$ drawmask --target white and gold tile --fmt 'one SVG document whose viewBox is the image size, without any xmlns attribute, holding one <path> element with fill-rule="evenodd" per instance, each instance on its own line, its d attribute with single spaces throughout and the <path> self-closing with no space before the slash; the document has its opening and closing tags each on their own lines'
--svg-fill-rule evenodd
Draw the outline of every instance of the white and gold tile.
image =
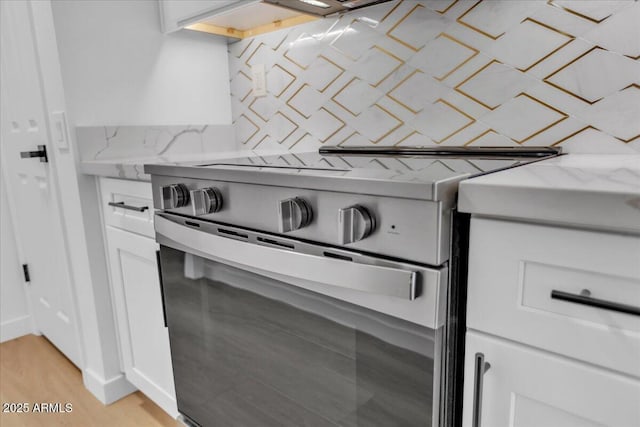
<svg viewBox="0 0 640 427">
<path fill-rule="evenodd" d="M 444 96 L 449 89 L 436 80 L 418 69 L 417 69 L 404 80 L 397 85 L 389 92 L 388 96 L 402 106 L 414 113 L 418 113 L 428 103 L 432 103 Z"/>
<path fill-rule="evenodd" d="M 520 71 L 507 65 L 503 64 L 497 60 L 493 60 L 476 71 L 456 87 L 457 91 L 489 109 L 494 109 L 533 85 L 537 82 Z"/>
<path fill-rule="evenodd" d="M 332 100 L 354 116 L 358 115 L 375 104 L 378 100 L 384 96 L 384 93 L 380 91 L 367 82 L 356 77 L 354 77 L 332 97 Z"/>
<path fill-rule="evenodd" d="M 239 142 L 243 144 L 247 144 L 260 130 L 259 126 L 245 115 L 241 114 L 239 118 L 234 122 L 234 126 L 236 130 L 236 136 Z"/>
<path fill-rule="evenodd" d="M 278 110 L 281 103 L 274 96 L 269 95 L 267 96 L 254 98 L 248 108 L 261 119 L 265 122 L 268 122 Z"/>
<path fill-rule="evenodd" d="M 354 19 L 330 45 L 344 55 L 355 61 L 359 59 L 364 54 L 383 36 L 369 25 L 358 20 Z"/>
<path fill-rule="evenodd" d="M 233 78 L 231 81 L 231 95 L 241 100 L 243 100 L 249 95 L 252 90 L 252 80 L 244 71 L 240 70 Z"/>
<path fill-rule="evenodd" d="M 623 142 L 618 139 L 592 127 L 586 127 L 562 141 L 563 148 L 571 152 L 576 152 L 597 154 L 605 152 L 613 154 L 631 154 L 638 153 L 628 144 Z"/>
<path fill-rule="evenodd" d="M 286 142 L 293 134 L 299 127 L 293 120 L 280 111 L 278 111 L 269 121 L 266 127 L 266 131 L 268 135 L 280 142 Z"/>
<path fill-rule="evenodd" d="M 324 98 L 321 93 L 314 89 L 309 85 L 305 83 L 287 100 L 286 104 L 305 118 L 309 118 L 324 104 Z"/>
<path fill-rule="evenodd" d="M 480 119 L 484 123 L 496 131 L 509 137 L 520 144 L 567 118 L 566 114 L 524 93 L 522 93 L 510 100 Z"/>
<path fill-rule="evenodd" d="M 345 124 L 339 117 L 324 108 L 320 108 L 315 114 L 306 120 L 304 124 L 307 131 L 319 141 L 324 143 L 337 133 L 340 129 L 344 128 Z"/>
<path fill-rule="evenodd" d="M 553 0 L 476 1 L 472 0 L 395 0 L 333 18 L 324 19 L 229 45 L 232 114 L 238 144 L 243 147 L 283 147 L 293 151 L 311 150 L 322 144 L 361 145 L 561 145 L 572 151 L 596 151 L 600 139 L 603 152 L 640 151 L 640 48 L 639 1 Z M 268 96 L 256 99 L 251 92 L 251 65 L 265 64 Z"/>
<path fill-rule="evenodd" d="M 439 34 L 445 31 L 448 26 L 451 25 L 451 21 L 440 14 L 432 11 L 427 8 L 419 2 L 407 2 L 413 5 L 412 9 L 397 22 L 387 33 L 390 38 L 407 47 L 414 51 L 418 51 L 430 40 Z"/>
<path fill-rule="evenodd" d="M 583 35 L 584 39 L 596 45 L 608 50 L 636 59 L 640 58 L 640 3 L 636 2 L 629 7 L 625 9 L 620 13 L 611 17 Z"/>
<path fill-rule="evenodd" d="M 327 47 L 323 40 L 315 37 L 311 34 L 307 33 L 302 33 L 298 38 L 288 43 L 286 50 L 283 56 L 301 69 L 306 69 L 322 52 Z"/>
<path fill-rule="evenodd" d="M 364 110 L 360 115 L 349 120 L 349 125 L 359 133 L 368 139 L 370 143 L 377 144 L 388 135 L 397 129 L 402 125 L 402 121 L 393 115 L 386 109 L 375 103 L 371 108 Z"/>
<path fill-rule="evenodd" d="M 359 60 L 349 67 L 349 70 L 360 78 L 368 82 L 375 87 L 379 86 L 382 82 L 404 64 L 404 61 L 393 53 L 379 46 L 375 45 L 361 56 Z"/>
<path fill-rule="evenodd" d="M 295 75 L 279 64 L 275 64 L 266 74 L 266 80 L 268 92 L 279 98 L 293 83 L 296 79 Z M 251 84 L 250 80 L 249 84 Z"/>
<path fill-rule="evenodd" d="M 549 4 L 562 9 L 581 18 L 597 23 L 601 23 L 616 12 L 628 6 L 633 3 L 633 0 L 589 0 L 585 1 L 567 0 L 550 0 Z"/>
<path fill-rule="evenodd" d="M 596 128 L 618 138 L 623 141 L 628 142 L 640 137 L 640 85 L 633 85 L 612 95 L 591 106 L 583 112 L 575 114 L 585 122 L 591 124 Z"/>
<path fill-rule="evenodd" d="M 415 118 L 409 125 L 417 131 L 431 138 L 435 143 L 439 144 L 445 141 L 476 121 L 475 119 L 444 100 L 440 100 L 432 104 L 427 105 Z"/>
<path fill-rule="evenodd" d="M 574 14 L 570 13 L 563 9 L 546 2 L 545 6 L 539 9 L 530 17 L 533 19 L 559 31 L 570 35 L 574 37 L 578 37 L 599 25 Z"/>
<path fill-rule="evenodd" d="M 565 91 L 588 103 L 594 103 L 615 92 L 623 89 L 631 84 L 640 82 L 640 63 L 624 56 L 594 46 L 591 50 L 569 62 L 561 68 L 545 78 L 546 82 L 561 90 Z"/>
<path fill-rule="evenodd" d="M 474 4 L 462 15 L 457 20 L 457 22 L 477 32 L 477 33 L 494 40 L 499 38 L 509 29 L 544 6 L 544 2 L 540 1 L 522 0 L 513 0 L 511 1 L 479 1 Z M 465 2 L 471 5 L 472 2 Z"/>
<path fill-rule="evenodd" d="M 488 52 L 503 63 L 508 64 L 522 71 L 526 71 L 544 60 L 573 40 L 575 38 L 570 35 L 531 18 L 527 18 L 518 25 L 509 30 L 492 45 Z"/>
<path fill-rule="evenodd" d="M 454 37 L 445 33 L 441 33 L 430 41 L 410 60 L 409 64 L 425 72 L 440 81 L 444 80 L 450 75 L 463 66 L 480 52 L 477 49 L 458 40 Z"/>
<path fill-rule="evenodd" d="M 345 69 L 321 54 L 302 75 L 302 81 L 321 93 L 325 91 L 344 73 Z"/>
</svg>

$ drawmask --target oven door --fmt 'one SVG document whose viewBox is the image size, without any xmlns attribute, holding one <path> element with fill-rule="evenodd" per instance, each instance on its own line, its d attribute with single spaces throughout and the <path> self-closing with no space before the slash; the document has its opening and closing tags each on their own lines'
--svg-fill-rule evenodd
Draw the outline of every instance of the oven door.
<svg viewBox="0 0 640 427">
<path fill-rule="evenodd" d="M 190 421 L 203 426 L 433 426 L 438 424 L 442 338 L 442 310 L 447 271 L 385 260 L 369 256 L 219 224 L 160 213 L 155 217 L 156 235 L 159 243 L 165 316 L 169 331 L 178 409 Z"/>
</svg>

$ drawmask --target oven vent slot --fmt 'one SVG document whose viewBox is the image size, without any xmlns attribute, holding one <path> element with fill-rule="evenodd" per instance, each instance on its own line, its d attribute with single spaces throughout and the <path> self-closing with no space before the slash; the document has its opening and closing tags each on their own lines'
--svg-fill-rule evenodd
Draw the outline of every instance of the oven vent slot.
<svg viewBox="0 0 640 427">
<path fill-rule="evenodd" d="M 193 227 L 200 228 L 200 224 L 194 222 L 188 221 L 185 220 L 185 225 L 187 225 Z"/>
<path fill-rule="evenodd" d="M 286 248 L 291 250 L 295 249 L 294 245 L 282 242 L 272 239 L 261 237 L 256 237 L 259 242 L 280 247 Z"/>
<path fill-rule="evenodd" d="M 353 258 L 348 256 L 343 255 L 325 251 L 323 254 L 325 257 L 343 260 L 348 261 L 353 261 Z"/>
<path fill-rule="evenodd" d="M 241 233 L 231 230 L 221 228 L 217 228 L 217 232 L 228 236 L 232 238 L 244 240 L 248 240 L 249 236 L 246 234 Z"/>
</svg>

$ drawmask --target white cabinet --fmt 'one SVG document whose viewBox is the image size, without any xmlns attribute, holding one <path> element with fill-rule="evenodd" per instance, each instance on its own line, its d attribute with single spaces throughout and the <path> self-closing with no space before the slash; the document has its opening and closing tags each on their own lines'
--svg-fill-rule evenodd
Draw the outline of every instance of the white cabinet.
<svg viewBox="0 0 640 427">
<path fill-rule="evenodd" d="M 153 225 L 153 218 L 154 212 L 151 186 L 149 183 L 107 178 L 100 179 L 100 187 L 103 219 L 106 226 L 117 228 L 146 236 L 152 239 L 156 236 Z"/>
<path fill-rule="evenodd" d="M 241 0 L 159 0 L 160 12 L 163 28 L 163 32 L 168 33 L 178 30 L 189 24 L 193 18 L 203 15 L 239 2 Z"/>
<path fill-rule="evenodd" d="M 551 297 L 554 291 L 578 296 L 586 290 L 591 297 L 603 301 L 640 307 L 640 237 L 599 231 L 572 229 L 483 218 L 473 218 L 471 228 L 467 322 L 471 328 L 568 356 L 640 378 L 640 316 L 567 301 Z"/>
<path fill-rule="evenodd" d="M 474 398 L 481 398 L 481 427 L 511 426 L 516 427 L 634 427 L 640 425 L 640 382 L 622 375 L 581 363 L 543 351 L 483 334 L 468 332 L 467 337 L 465 367 L 465 385 L 463 426 L 472 427 Z M 481 369 L 478 375 L 483 375 L 482 387 L 474 396 L 473 384 L 477 381 L 474 356 L 480 352 L 491 366 L 483 374 Z"/>
<path fill-rule="evenodd" d="M 312 15 L 267 3 L 260 0 L 160 0 L 160 19 L 163 33 L 170 33 L 185 28 L 189 30 L 198 31 L 221 36 L 234 40 L 241 39 L 313 21 L 319 18 Z"/>
<path fill-rule="evenodd" d="M 472 217 L 470 237 L 463 421 L 464 427 L 489 426 L 605 426 L 626 427 L 640 426 L 640 316 L 637 312 L 640 304 L 640 236 L 486 218 Z M 482 354 L 491 367 L 483 375 L 476 354 Z M 479 407 L 475 401 L 481 394 L 482 400 Z M 478 406 L 480 416 L 474 421 Z"/>
<path fill-rule="evenodd" d="M 161 289 L 156 257 L 157 243 L 151 238 L 153 227 L 153 206 L 151 202 L 151 185 L 147 183 L 103 178 L 100 182 L 103 203 L 102 210 L 104 219 L 108 259 L 115 315 L 118 329 L 122 367 L 127 379 L 174 418 L 178 415 L 175 396 L 168 332 L 165 326 Z M 117 206 L 118 202 L 125 202 L 125 206 L 136 208 L 148 207 L 141 212 Z"/>
</svg>

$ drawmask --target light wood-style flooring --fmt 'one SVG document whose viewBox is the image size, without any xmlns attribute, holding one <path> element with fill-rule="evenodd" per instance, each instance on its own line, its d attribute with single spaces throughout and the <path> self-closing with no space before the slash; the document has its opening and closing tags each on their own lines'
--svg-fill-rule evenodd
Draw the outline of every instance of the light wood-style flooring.
<svg viewBox="0 0 640 427">
<path fill-rule="evenodd" d="M 175 426 L 180 425 L 139 391 L 105 407 L 83 385 L 81 372 L 50 343 L 43 337 L 29 335 L 0 344 L 0 404 L 26 402 L 32 407 L 34 403 L 72 403 L 72 411 L 68 413 L 8 413 L 0 412 L 0 427 L 27 426 L 149 426 Z"/>
</svg>

